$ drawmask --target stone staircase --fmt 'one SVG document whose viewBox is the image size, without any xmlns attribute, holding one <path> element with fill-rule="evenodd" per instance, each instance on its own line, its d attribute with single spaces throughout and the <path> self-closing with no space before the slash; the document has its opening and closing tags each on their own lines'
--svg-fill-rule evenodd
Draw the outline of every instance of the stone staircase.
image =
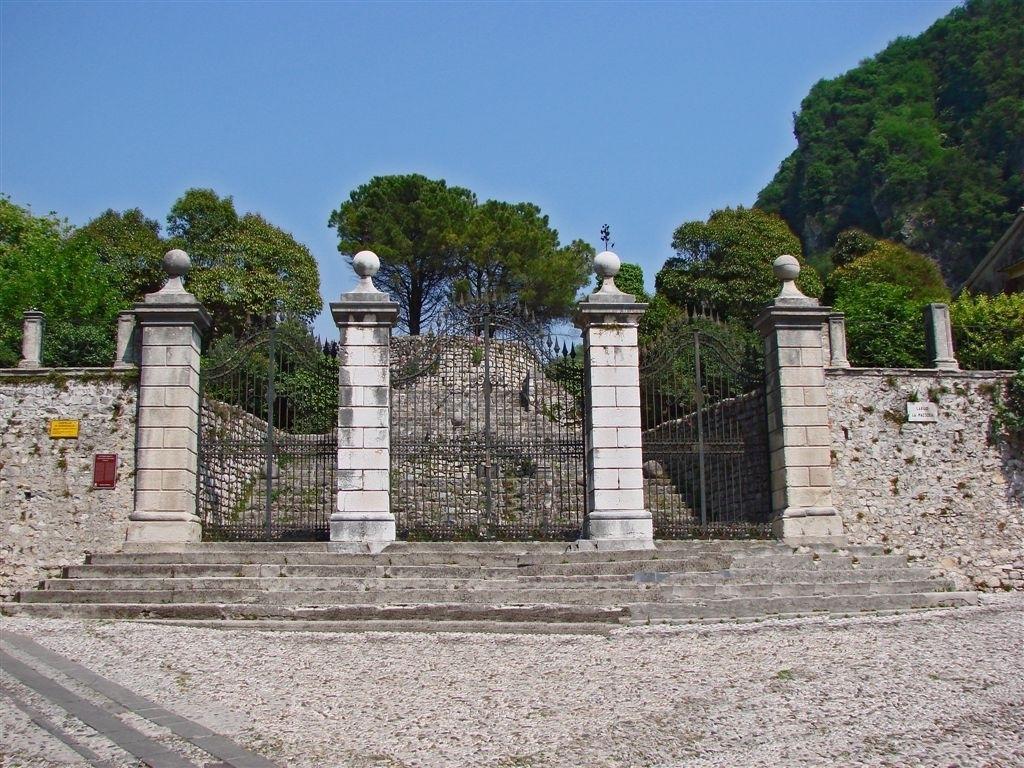
<svg viewBox="0 0 1024 768">
<path fill-rule="evenodd" d="M 375 629 L 400 630 L 606 632 L 619 625 L 737 620 L 824 614 L 842 615 L 958 606 L 975 603 L 976 594 L 951 591 L 951 584 L 909 564 L 905 556 L 885 554 L 879 548 L 819 546 L 795 549 L 777 541 L 660 541 L 655 551 L 577 551 L 562 543 L 467 542 L 463 543 L 398 542 L 379 554 L 342 554 L 329 551 L 327 543 L 211 543 L 89 556 L 86 565 L 66 568 L 62 578 L 45 580 L 40 589 L 20 592 L 16 602 L 0 604 L 2 614 L 54 617 L 147 619 L 228 626 L 241 621 L 259 621 L 261 626 L 361 631 Z"/>
</svg>

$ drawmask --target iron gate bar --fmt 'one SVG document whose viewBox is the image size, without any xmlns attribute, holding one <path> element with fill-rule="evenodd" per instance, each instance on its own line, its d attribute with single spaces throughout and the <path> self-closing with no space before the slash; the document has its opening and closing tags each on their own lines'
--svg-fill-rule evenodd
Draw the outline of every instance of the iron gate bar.
<svg viewBox="0 0 1024 768">
<path fill-rule="evenodd" d="M 496 301 L 483 305 L 458 308 L 435 328 L 436 335 L 393 339 L 392 409 L 392 503 L 401 536 L 436 538 L 573 538 L 581 528 L 586 494 L 576 483 L 583 473 L 581 404 L 571 390 L 580 391 L 579 382 L 552 379 L 551 363 L 562 359 L 550 338 L 538 335 L 538 328 Z M 575 352 L 563 345 L 566 360 L 575 360 Z"/>
<path fill-rule="evenodd" d="M 686 318 L 673 322 L 641 347 L 641 393 L 645 496 L 654 520 L 657 537 L 724 535 L 749 537 L 769 535 L 770 498 L 768 476 L 767 422 L 760 371 L 749 364 L 758 358 L 733 354 L 717 334 L 738 345 L 734 331 L 708 318 Z"/>
</svg>

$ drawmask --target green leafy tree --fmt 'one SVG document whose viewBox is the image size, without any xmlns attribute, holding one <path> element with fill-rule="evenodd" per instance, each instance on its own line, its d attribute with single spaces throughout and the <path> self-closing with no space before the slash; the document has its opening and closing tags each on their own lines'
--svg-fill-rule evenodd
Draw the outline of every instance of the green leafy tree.
<svg viewBox="0 0 1024 768">
<path fill-rule="evenodd" d="M 321 309 L 318 266 L 308 248 L 258 214 L 237 215 L 231 197 L 220 198 L 213 190 L 191 189 L 176 201 L 168 218 L 168 232 L 175 238 L 171 243 L 187 250 L 194 265 L 187 279 L 187 286 L 210 312 L 214 323 L 213 336 L 227 335 L 242 336 L 264 326 L 270 313 L 281 313 L 309 323 Z"/>
<path fill-rule="evenodd" d="M 948 302 L 949 294 L 937 265 L 930 259 L 895 243 L 879 240 L 872 242 L 858 235 L 856 239 L 858 250 L 868 249 L 861 255 L 848 254 L 854 258 L 832 272 L 829 278 L 826 295 L 836 309 L 846 314 L 846 321 L 849 359 L 856 365 L 905 367 L 922 365 L 925 361 L 925 346 L 922 310 L 929 302 Z M 847 240 L 847 245 L 855 241 L 852 234 Z"/>
<path fill-rule="evenodd" d="M 957 359 L 963 368 L 977 370 L 993 369 L 1004 370 L 1016 370 L 1024 368 L 1024 293 L 1002 294 L 993 297 L 962 293 L 950 306 Z"/>
<path fill-rule="evenodd" d="M 23 312 L 31 308 L 44 312 L 43 363 L 52 366 L 109 366 L 113 360 L 116 314 L 128 304 L 117 288 L 111 270 L 103 264 L 88 241 L 74 239 L 71 226 L 53 215 L 38 216 L 4 198 L 0 198 L 0 366 L 13 366 L 20 357 Z"/>
<path fill-rule="evenodd" d="M 360 250 L 373 250 L 381 259 L 381 268 L 376 277 L 376 283 L 400 305 L 399 324 L 411 334 L 418 335 L 448 300 L 452 265 L 464 256 L 464 240 L 476 203 L 475 195 L 467 189 L 448 186 L 444 180 L 432 180 L 418 174 L 375 177 L 355 190 L 330 216 L 328 226 L 337 230 L 339 252 L 350 259 Z"/>
<path fill-rule="evenodd" d="M 676 229 L 671 243 L 679 255 L 668 260 L 656 278 L 656 292 L 678 307 L 705 306 L 725 319 L 748 325 L 762 308 L 770 303 L 780 288 L 772 270 L 772 262 L 781 254 L 801 255 L 800 242 L 780 217 L 760 210 L 739 207 L 714 211 L 707 221 L 690 221 Z M 796 283 L 806 295 L 817 297 L 822 293 L 821 280 L 813 269 L 805 268 Z"/>
<path fill-rule="evenodd" d="M 193 188 L 186 191 L 173 205 L 167 219 L 167 229 L 169 236 L 181 241 L 180 245 L 188 251 L 196 250 L 198 256 L 205 246 L 219 238 L 238 224 L 239 218 L 234 206 L 232 196 L 221 197 L 212 189 Z"/>
<path fill-rule="evenodd" d="M 453 292 L 455 296 L 477 300 L 489 296 L 497 296 L 525 303 L 543 321 L 567 315 L 579 288 L 585 284 L 594 253 L 594 249 L 582 241 L 575 241 L 566 247 L 560 247 L 558 232 L 550 227 L 548 218 L 532 203 L 514 204 L 490 200 L 476 207 L 465 233 L 461 255 L 453 265 Z"/>
<path fill-rule="evenodd" d="M 921 367 L 925 361 L 925 343 L 921 309 L 924 303 L 912 300 L 910 287 L 888 283 L 869 283 L 851 282 L 838 293 L 834 305 L 835 310 L 846 314 L 848 358 L 855 366 L 870 367 Z"/>
<path fill-rule="evenodd" d="M 846 286 L 852 283 L 885 283 L 907 287 L 909 300 L 923 304 L 930 302 L 948 302 L 950 295 L 937 264 L 926 256 L 915 253 L 902 245 L 884 240 L 875 240 L 866 252 L 838 268 L 830 274 L 826 299 L 833 302 Z"/>
<path fill-rule="evenodd" d="M 897 240 L 937 261 L 950 284 L 962 283 L 1009 225 L 1024 194 L 1024 2 L 1019 0 L 969 0 L 916 38 L 895 40 L 885 50 L 840 77 L 817 82 L 803 102 L 793 124 L 799 147 L 782 163 L 773 181 L 761 192 L 756 206 L 781 214 L 802 239 L 805 253 L 816 258 L 827 252 L 839 233 L 853 226 L 875 236 Z"/>
<path fill-rule="evenodd" d="M 113 210 L 108 210 L 75 231 L 71 238 L 73 243 L 91 247 L 104 265 L 108 266 L 121 294 L 130 301 L 141 301 L 145 294 L 160 289 L 166 276 L 162 267 L 162 258 L 167 249 L 166 243 L 160 238 L 160 226 L 157 221 L 146 218 L 140 209 L 136 208 L 119 213 Z"/>
</svg>

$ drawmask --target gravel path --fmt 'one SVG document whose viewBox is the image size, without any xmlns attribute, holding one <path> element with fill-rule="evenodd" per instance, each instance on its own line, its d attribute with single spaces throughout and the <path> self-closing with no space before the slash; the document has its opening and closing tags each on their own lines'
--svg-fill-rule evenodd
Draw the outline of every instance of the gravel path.
<svg viewBox="0 0 1024 768">
<path fill-rule="evenodd" d="M 800 620 L 674 628 L 654 627 L 618 631 L 610 637 L 578 636 L 366 633 L 346 634 L 203 629 L 122 622 L 5 618 L 2 624 L 289 767 L 488 766 L 492 767 L 759 766 L 1024 766 L 1024 594 L 989 598 L 979 607 L 899 617 Z M 2 704 L 4 766 L 68 766 L 27 737 L 29 724 Z"/>
</svg>

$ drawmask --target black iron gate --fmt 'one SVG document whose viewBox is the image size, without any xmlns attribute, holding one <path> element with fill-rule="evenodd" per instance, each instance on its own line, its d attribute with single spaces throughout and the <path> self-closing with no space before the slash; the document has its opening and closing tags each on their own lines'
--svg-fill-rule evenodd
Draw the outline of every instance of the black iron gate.
<svg viewBox="0 0 1024 768">
<path fill-rule="evenodd" d="M 202 360 L 197 502 L 206 540 L 327 540 L 336 487 L 337 346 L 321 347 L 301 323 L 284 323 L 242 341 L 222 337 Z"/>
<path fill-rule="evenodd" d="M 557 340 L 520 312 L 487 303 L 453 308 L 430 335 L 393 338 L 391 373 L 391 458 L 392 506 L 400 538 L 530 540 L 578 538 L 583 522 L 586 497 L 581 354 L 564 339 Z"/>
<path fill-rule="evenodd" d="M 700 316 L 680 318 L 640 348 L 640 365 L 645 502 L 652 513 L 656 538 L 718 537 L 770 537 L 770 494 L 766 412 L 763 382 L 763 365 L 759 344 L 746 333 Z"/>
</svg>

